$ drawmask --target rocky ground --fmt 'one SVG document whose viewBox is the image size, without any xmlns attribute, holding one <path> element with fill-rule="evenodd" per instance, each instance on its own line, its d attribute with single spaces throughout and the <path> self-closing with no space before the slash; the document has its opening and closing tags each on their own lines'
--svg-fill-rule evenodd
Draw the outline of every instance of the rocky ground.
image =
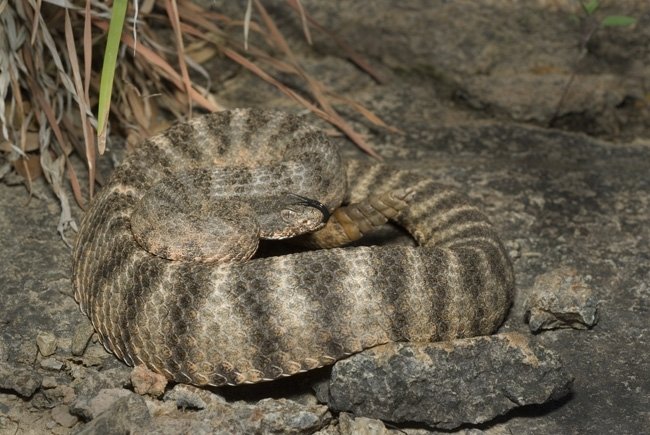
<svg viewBox="0 0 650 435">
<path fill-rule="evenodd" d="M 56 233 L 60 205 L 44 183 L 36 183 L 33 198 L 8 175 L 0 186 L 0 226 L 3 239 L 0 267 L 0 433 L 313 433 L 429 433 L 437 431 L 469 433 L 645 433 L 650 423 L 650 320 L 650 46 L 650 8 L 645 1 L 604 2 L 600 15 L 627 14 L 639 19 L 633 28 L 599 28 L 587 45 L 588 51 L 580 58 L 581 27 L 573 15 L 575 2 L 543 0 L 524 2 L 505 0 L 322 2 L 302 0 L 305 8 L 364 54 L 387 81 L 380 85 L 341 58 L 337 47 L 321 36 L 310 49 L 302 41 L 299 25 L 279 1 L 268 3 L 308 70 L 332 88 L 357 99 L 404 132 L 396 135 L 367 125 L 356 113 L 343 109 L 386 161 L 402 167 L 416 168 L 465 191 L 484 208 L 499 229 L 514 260 L 518 294 L 507 321 L 496 337 L 442 344 L 382 346 L 316 372 L 268 384 L 239 388 L 203 389 L 182 385 L 161 385 L 146 373 L 134 373 L 101 348 L 71 295 L 70 250 Z M 277 91 L 242 71 L 223 84 L 221 99 L 230 105 L 293 108 Z M 346 156 L 362 156 L 359 151 L 339 137 Z M 573 71 L 577 74 L 560 108 L 557 104 Z M 118 160 L 122 155 L 117 144 L 113 148 Z"/>
</svg>

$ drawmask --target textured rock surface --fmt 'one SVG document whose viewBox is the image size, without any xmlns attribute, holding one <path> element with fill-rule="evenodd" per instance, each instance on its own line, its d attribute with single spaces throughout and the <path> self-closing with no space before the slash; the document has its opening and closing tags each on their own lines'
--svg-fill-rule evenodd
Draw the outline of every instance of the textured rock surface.
<svg viewBox="0 0 650 435">
<path fill-rule="evenodd" d="M 593 295 L 593 291 L 577 273 L 573 268 L 561 268 L 541 275 L 536 279 L 530 296 L 526 303 L 526 320 L 532 332 L 549 329 L 564 328 L 585 329 L 593 327 L 598 319 L 597 302 Z"/>
<path fill-rule="evenodd" d="M 147 429 L 151 421 L 151 416 L 144 399 L 136 394 L 127 391 L 124 396 L 116 400 L 103 412 L 77 432 L 77 435 L 104 434 L 119 434 L 142 433 Z"/>
<path fill-rule="evenodd" d="M 643 44 L 650 36 L 648 3 L 643 0 L 622 0 L 602 3 L 596 16 L 599 20 L 608 15 L 631 15 L 639 20 L 634 28 L 602 29 L 594 34 L 582 61 L 575 67 L 580 54 L 580 44 L 586 32 L 579 19 L 582 15 L 579 4 L 572 0 L 514 2 L 509 0 L 477 1 L 472 0 L 442 1 L 423 0 L 359 2 L 304 0 L 303 5 L 318 21 L 350 41 L 355 41 L 354 47 L 384 67 L 425 76 L 440 89 L 445 89 L 457 102 L 497 117 L 506 117 L 513 120 L 557 125 L 592 133 L 633 136 L 632 132 L 649 131 L 645 123 L 650 113 L 643 91 L 650 85 L 650 54 Z M 327 38 L 316 38 L 316 47 L 329 53 L 336 53 L 340 50 Z M 558 111 L 560 97 L 574 69 L 577 74 Z M 277 16 L 295 18 L 290 14 L 282 14 L 282 0 L 276 0 Z"/>
<path fill-rule="evenodd" d="M 525 337 L 517 333 L 428 344 L 415 344 L 403 343 L 383 345 L 341 361 L 334 366 L 329 387 L 329 405 L 334 410 L 351 412 L 356 415 L 380 419 L 398 423 L 411 422 L 424 423 L 437 428 L 451 429 L 466 423 L 475 424 L 483 423 L 516 407 L 556 400 L 569 393 L 572 377 L 566 372 L 555 354 L 539 346 L 529 343 Z"/>
<path fill-rule="evenodd" d="M 330 421 L 331 416 L 326 407 L 318 405 L 302 405 L 286 399 L 266 399 L 254 404 L 247 404 L 243 402 L 229 403 L 214 401 L 206 409 L 199 411 L 182 411 L 168 407 L 160 410 L 152 428 L 152 432 L 169 434 L 180 433 L 221 433 L 225 434 L 272 433 L 305 434 L 312 433 L 326 425 Z"/>
<path fill-rule="evenodd" d="M 141 395 L 147 394 L 154 397 L 158 397 L 164 394 L 167 383 L 167 379 L 161 375 L 153 372 L 142 366 L 136 366 L 131 373 L 131 381 L 135 392 Z"/>
<path fill-rule="evenodd" d="M 30 397 L 41 385 L 42 379 L 41 375 L 29 367 L 16 365 L 16 366 L 5 363 L 0 363 L 0 389 L 12 391 L 23 397 Z"/>
<path fill-rule="evenodd" d="M 414 2 L 319 2 L 303 0 L 307 10 L 362 52 L 370 54 L 372 62 L 389 80 L 381 87 L 355 69 L 320 39 L 316 39 L 317 52 L 301 59 L 310 72 L 329 86 L 359 100 L 405 133 L 401 135 L 388 134 L 360 122 L 355 125 L 387 160 L 402 166 L 425 170 L 442 182 L 467 190 L 486 210 L 503 235 L 515 260 L 519 295 L 503 330 L 530 333 L 523 321 L 526 301 L 537 276 L 569 265 L 587 280 L 599 305 L 599 323 L 588 331 L 556 330 L 535 336 L 536 341 L 559 354 L 575 379 L 572 395 L 557 403 L 514 410 L 499 420 L 461 433 L 646 433 L 650 392 L 650 353 L 648 313 L 650 306 L 650 183 L 650 154 L 648 104 L 634 95 L 648 88 L 650 54 L 646 45 L 650 10 L 647 0 L 603 1 L 604 14 L 623 13 L 640 18 L 636 28 L 598 31 L 577 82 L 590 77 L 580 94 L 596 91 L 597 99 L 570 106 L 564 121 L 577 121 L 570 127 L 587 133 L 605 131 L 611 140 L 599 140 L 583 135 L 502 122 L 510 112 L 548 116 L 553 100 L 549 87 L 534 86 L 525 94 L 510 95 L 507 80 L 499 79 L 502 71 L 516 84 L 535 78 L 546 80 L 543 67 L 558 64 L 565 79 L 575 55 L 579 31 L 555 5 L 576 4 L 572 1 L 537 1 L 520 9 L 512 0 L 491 0 L 463 9 L 466 2 L 422 2 L 421 6 L 463 10 L 435 18 L 429 10 L 420 13 Z M 0 388 L 0 433 L 69 433 L 89 422 L 65 429 L 51 418 L 51 409 L 84 394 L 93 397 L 100 389 L 128 387 L 130 371 L 92 340 L 82 355 L 72 355 L 70 348 L 76 329 L 86 320 L 71 297 L 70 253 L 56 233 L 60 204 L 38 179 L 30 202 L 24 187 L 0 184 L 0 234 L 4 235 L 1 252 L 0 361 L 55 379 L 57 387 L 37 389 L 28 401 L 12 389 Z M 221 95 L 233 106 L 265 105 L 285 108 L 289 103 L 275 90 L 242 72 L 230 80 Z M 53 372 L 42 369 L 35 338 L 40 331 L 50 331 L 59 339 L 55 356 L 67 362 L 64 370 Z M 500 97 L 523 99 L 526 104 L 493 110 L 496 105 L 485 104 L 492 80 L 499 83 Z M 290 396 L 298 384 L 266 385 L 247 394 L 257 397 Z M 622 76 L 611 90 L 594 88 L 601 73 Z M 422 56 L 413 56 L 408 46 L 423 44 Z M 482 91 L 464 89 L 473 82 L 484 81 Z M 156 404 L 178 411 L 176 403 L 152 401 Z M 302 43 L 298 24 L 291 44 Z M 641 85 L 629 88 L 630 75 L 637 77 Z M 407 434 L 425 434 L 425 429 L 403 429 Z M 426 56 L 433 68 L 416 66 Z M 338 435 L 338 424 L 322 429 Z M 388 8 L 388 3 L 405 6 L 403 11 Z M 347 145 L 347 155 L 359 155 L 352 146 Z M 111 153 L 120 160 L 119 147 L 114 145 Z M 626 94 L 622 104 L 617 104 L 619 92 Z M 481 63 L 499 67 L 478 69 Z M 98 163 L 108 166 L 110 155 Z M 486 14 L 495 7 L 501 14 Z M 612 102 L 602 92 L 612 92 Z M 412 21 L 401 19 L 409 12 Z M 633 135 L 636 142 L 623 142 Z M 134 407 L 145 416 L 144 407 Z"/>
<path fill-rule="evenodd" d="M 205 399 L 208 406 L 200 410 L 179 407 L 172 401 L 163 403 L 147 401 L 140 396 L 127 391 L 95 418 L 79 433 L 145 433 L 166 434 L 191 433 L 239 434 L 258 433 L 276 433 L 301 434 L 312 433 L 326 425 L 331 417 L 326 407 L 318 405 L 306 406 L 284 399 L 277 400 L 266 399 L 254 404 L 247 404 L 243 402 L 227 403 L 217 400 Z"/>
<path fill-rule="evenodd" d="M 57 342 L 56 337 L 52 334 L 48 332 L 43 332 L 38 334 L 36 338 L 36 342 L 40 352 L 43 356 L 47 357 L 55 353 L 57 346 Z"/>
</svg>

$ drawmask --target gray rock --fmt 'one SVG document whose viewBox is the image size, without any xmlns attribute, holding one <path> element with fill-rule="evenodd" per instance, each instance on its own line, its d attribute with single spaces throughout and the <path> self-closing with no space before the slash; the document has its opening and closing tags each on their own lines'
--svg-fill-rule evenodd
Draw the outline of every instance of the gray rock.
<svg viewBox="0 0 650 435">
<path fill-rule="evenodd" d="M 71 350 L 72 355 L 78 356 L 82 356 L 94 332 L 94 328 L 92 324 L 88 320 L 84 320 L 76 328 L 72 339 Z"/>
<path fill-rule="evenodd" d="M 21 343 L 17 350 L 15 357 L 16 362 L 23 364 L 31 364 L 35 362 L 38 354 L 38 347 L 34 340 L 29 340 Z"/>
<path fill-rule="evenodd" d="M 68 406 L 64 405 L 58 405 L 52 409 L 51 413 L 53 420 L 63 427 L 70 428 L 74 426 L 78 421 L 77 417 L 71 414 Z"/>
<path fill-rule="evenodd" d="M 0 362 L 0 389 L 12 391 L 25 398 L 31 397 L 38 388 L 40 388 L 42 381 L 42 377 L 31 368 L 24 366 L 15 366 L 4 362 Z"/>
<path fill-rule="evenodd" d="M 595 325 L 598 320 L 597 302 L 593 294 L 593 290 L 589 287 L 575 269 L 563 267 L 541 275 L 536 279 L 531 293 L 526 303 L 526 310 L 525 319 L 531 331 L 536 332 L 543 330 L 562 328 L 587 329 Z"/>
<path fill-rule="evenodd" d="M 381 420 L 365 418 L 366 417 L 359 417 L 355 418 L 351 415 L 347 413 L 340 413 L 338 421 L 339 423 L 338 428 L 340 435 L 387 435 L 390 433 Z"/>
<path fill-rule="evenodd" d="M 54 388 L 57 386 L 57 382 L 55 377 L 51 376 L 45 376 L 42 381 L 42 387 L 45 389 L 49 389 Z"/>
<path fill-rule="evenodd" d="M 40 364 L 41 368 L 48 370 L 54 371 L 58 371 L 62 369 L 64 365 L 64 363 L 55 358 L 51 357 L 49 357 L 40 361 Z"/>
<path fill-rule="evenodd" d="M 73 378 L 72 386 L 77 395 L 88 400 L 98 394 L 100 390 L 105 389 L 118 388 L 122 388 L 130 385 L 130 369 L 125 366 L 104 370 L 100 372 L 92 369 L 77 365 L 70 365 L 70 373 Z"/>
<path fill-rule="evenodd" d="M 584 38 L 584 29 L 576 18 L 583 15 L 575 1 L 485 2 L 466 0 L 432 2 L 428 0 L 354 2 L 302 0 L 305 10 L 340 37 L 352 42 L 355 48 L 381 65 L 426 76 L 440 89 L 445 89 L 473 108 L 498 116 L 506 115 L 512 119 L 546 124 L 558 115 L 579 117 L 585 123 L 580 127 L 600 133 L 604 130 L 615 133 L 626 127 L 625 121 L 616 119 L 617 110 L 626 98 L 642 100 L 640 92 L 648 83 L 648 53 L 638 54 L 637 61 L 628 61 L 626 72 L 621 72 L 616 66 L 630 47 L 642 45 L 650 33 L 644 26 L 619 32 L 597 31 L 593 38 L 587 54 L 577 69 L 576 64 L 581 55 L 579 42 Z M 598 17 L 625 13 L 639 18 L 647 16 L 648 2 L 641 0 L 612 2 L 599 8 Z M 297 17 L 289 13 L 282 0 L 274 0 L 279 15 L 292 17 L 298 32 L 302 28 Z M 339 49 L 327 36 L 319 39 L 317 34 L 315 43 L 324 47 L 326 52 L 334 53 Z M 557 112 L 558 104 L 573 71 L 578 72 Z M 626 123 L 643 130 L 641 116 Z"/>
<path fill-rule="evenodd" d="M 81 417 L 87 420 L 93 419 L 110 408 L 120 399 L 135 394 L 128 390 L 117 388 L 110 389 L 103 389 L 99 391 L 97 395 L 91 398 L 83 397 L 79 397 L 72 403 L 71 410 L 73 414 Z"/>
<path fill-rule="evenodd" d="M 99 415 L 91 422 L 87 424 L 75 434 L 79 435 L 102 434 L 110 435 L 114 434 L 117 435 L 141 433 L 148 433 L 148 428 L 151 421 L 151 416 L 143 398 L 135 393 L 128 392 L 126 395 L 114 401 L 111 406 Z"/>
<path fill-rule="evenodd" d="M 195 405 L 205 405 L 204 409 L 196 411 L 189 410 L 190 408 L 178 409 L 175 402 L 166 402 L 161 405 L 154 402 L 149 403 L 155 416 L 153 424 L 147 431 L 148 433 L 163 434 L 190 433 L 238 434 L 258 433 L 262 434 L 269 433 L 305 434 L 314 432 L 326 426 L 331 421 L 331 416 L 325 406 L 317 405 L 304 405 L 285 399 L 265 399 L 253 404 L 242 402 L 227 403 L 220 400 L 209 399 L 204 396 L 198 404 L 195 399 Z M 183 394 L 189 393 L 186 389 Z"/>
<path fill-rule="evenodd" d="M 166 401 L 173 401 L 179 409 L 194 409 L 199 410 L 207 408 L 216 403 L 225 403 L 225 401 L 222 397 L 200 388 L 184 384 L 178 384 L 171 390 L 166 393 L 163 398 Z"/>
<path fill-rule="evenodd" d="M 394 343 L 374 348 L 337 363 L 333 369 L 329 391 L 329 405 L 334 410 L 351 412 L 358 416 L 370 417 L 395 422 L 421 422 L 436 428 L 451 429 L 466 423 L 475 424 L 486 422 L 516 407 L 559 399 L 569 392 L 573 378 L 564 371 L 555 354 L 531 343 L 522 335 L 515 333 L 425 344 Z"/>
<path fill-rule="evenodd" d="M 57 346 L 57 339 L 55 335 L 49 332 L 42 332 L 37 335 L 36 340 L 37 345 L 40 352 L 45 358 L 52 355 L 56 352 Z"/>
</svg>

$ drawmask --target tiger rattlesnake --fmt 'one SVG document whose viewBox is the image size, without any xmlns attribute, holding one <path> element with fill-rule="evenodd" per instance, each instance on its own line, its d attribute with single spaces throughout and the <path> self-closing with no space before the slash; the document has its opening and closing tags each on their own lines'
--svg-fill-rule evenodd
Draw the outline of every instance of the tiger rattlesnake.
<svg viewBox="0 0 650 435">
<path fill-rule="evenodd" d="M 114 173 L 110 181 L 94 199 L 83 219 L 74 252 L 73 275 L 75 298 L 93 323 L 105 347 L 130 365 L 143 365 L 176 381 L 201 385 L 241 384 L 270 380 L 327 365 L 366 348 L 393 341 L 429 342 L 491 333 L 502 323 L 514 295 L 513 268 L 495 231 L 484 214 L 469 204 L 462 194 L 412 172 L 392 170 L 376 163 L 342 162 L 336 147 L 319 131 L 297 116 L 271 111 L 241 109 L 207 115 L 175 126 L 143 143 Z M 419 246 L 375 246 L 322 249 L 275 257 L 247 259 L 255 252 L 260 238 L 279 239 L 307 233 L 313 243 L 339 245 L 381 223 L 380 214 L 390 218 L 411 234 Z M 334 213 L 323 229 L 323 219 Z"/>
</svg>

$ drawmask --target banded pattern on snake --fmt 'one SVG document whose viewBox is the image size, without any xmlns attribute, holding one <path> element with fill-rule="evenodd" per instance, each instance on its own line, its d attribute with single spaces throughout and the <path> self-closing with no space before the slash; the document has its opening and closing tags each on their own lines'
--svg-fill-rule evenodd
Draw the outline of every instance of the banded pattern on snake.
<svg viewBox="0 0 650 435">
<path fill-rule="evenodd" d="M 145 141 L 114 173 L 110 181 L 93 200 L 83 220 L 74 251 L 73 278 L 76 300 L 91 320 L 106 348 L 130 365 L 142 364 L 178 382 L 216 385 L 250 383 L 270 380 L 327 365 L 363 349 L 393 341 L 427 342 L 492 333 L 502 322 L 513 298 L 514 278 L 511 263 L 497 234 L 487 218 L 458 191 L 444 187 L 416 173 L 358 161 L 342 162 L 336 147 L 321 132 L 296 116 L 273 111 L 239 109 L 196 118 Z M 351 230 L 341 223 L 341 204 L 376 204 L 391 195 L 407 204 L 404 209 L 381 212 L 413 235 L 418 247 L 376 246 L 322 249 L 275 257 L 248 259 L 254 254 L 259 238 L 280 239 L 311 232 L 304 238 L 331 239 L 329 231 Z M 344 236 L 329 245 L 339 245 L 346 241 Z M 334 213 L 323 229 L 323 217 Z"/>
</svg>

